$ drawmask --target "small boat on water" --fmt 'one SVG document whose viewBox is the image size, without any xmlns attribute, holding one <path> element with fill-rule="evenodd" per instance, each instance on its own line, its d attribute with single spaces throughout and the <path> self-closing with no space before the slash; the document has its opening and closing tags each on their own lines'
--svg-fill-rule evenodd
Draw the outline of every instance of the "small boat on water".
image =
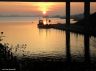
<svg viewBox="0 0 96 71">
<path fill-rule="evenodd" d="M 59 23 L 55 24 L 50 23 L 52 24 L 44 24 L 43 20 L 39 20 L 39 24 L 37 25 L 39 29 L 48 29 L 52 28 L 57 29 L 64 29 L 64 24 Z"/>
<path fill-rule="evenodd" d="M 43 20 L 39 20 L 38 28 L 51 28 L 51 25 L 49 24 L 44 24 Z"/>
</svg>

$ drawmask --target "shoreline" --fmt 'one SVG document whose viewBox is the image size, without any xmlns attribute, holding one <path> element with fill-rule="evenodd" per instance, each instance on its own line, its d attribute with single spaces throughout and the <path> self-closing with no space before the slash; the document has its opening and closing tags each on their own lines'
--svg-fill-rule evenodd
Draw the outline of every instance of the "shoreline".
<svg viewBox="0 0 96 71">
<path fill-rule="evenodd" d="M 89 28 L 91 29 L 81 26 L 79 26 L 75 24 L 69 24 L 71 25 L 63 24 L 50 24 L 46 27 L 47 26 L 39 27 L 37 28 L 42 29 L 51 29 L 49 28 L 56 29 L 66 31 L 67 31 L 79 34 L 85 34 L 91 36 L 91 35 L 95 37 L 96 37 L 96 35 L 95 30 L 91 30 L 94 28 Z"/>
</svg>

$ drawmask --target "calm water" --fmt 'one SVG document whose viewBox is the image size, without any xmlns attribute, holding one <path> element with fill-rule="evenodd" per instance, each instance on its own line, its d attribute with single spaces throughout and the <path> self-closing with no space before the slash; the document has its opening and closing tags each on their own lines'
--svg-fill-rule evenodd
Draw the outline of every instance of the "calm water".
<svg viewBox="0 0 96 71">
<path fill-rule="evenodd" d="M 25 57 L 29 57 L 36 58 L 41 57 L 58 58 L 66 58 L 66 32 L 64 31 L 53 29 L 38 29 L 37 26 L 38 22 L 38 18 L 34 17 L 36 18 L 30 17 L 2 17 L 4 18 L 0 18 L 0 32 L 4 31 L 4 34 L 2 34 L 6 37 L 4 37 L 2 42 L 5 43 L 9 43 L 10 48 L 12 48 L 12 52 L 13 52 L 15 56 L 22 57 L 22 56 Z M 73 58 L 78 61 L 84 60 L 84 35 L 77 34 L 73 33 L 70 33 L 70 51 L 71 51 L 70 53 L 72 57 Z M 96 38 L 92 36 L 91 36 L 89 40 L 90 40 L 90 45 L 89 43 L 90 51 L 90 55 L 92 60 L 94 59 L 95 61 L 96 53 Z M 57 22 L 65 23 L 65 20 L 63 19 L 55 18 L 51 18 L 53 24 L 54 23 L 59 23 Z M 71 23 L 75 22 L 71 20 Z"/>
</svg>

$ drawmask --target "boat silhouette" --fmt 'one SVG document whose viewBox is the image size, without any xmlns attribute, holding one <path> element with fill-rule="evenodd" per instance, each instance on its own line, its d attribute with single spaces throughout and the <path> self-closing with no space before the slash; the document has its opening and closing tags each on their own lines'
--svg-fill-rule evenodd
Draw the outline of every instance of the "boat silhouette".
<svg viewBox="0 0 96 71">
<path fill-rule="evenodd" d="M 52 28 L 51 24 L 44 24 L 43 20 L 39 20 L 38 28 L 44 28 L 49 29 L 47 28 Z"/>
</svg>

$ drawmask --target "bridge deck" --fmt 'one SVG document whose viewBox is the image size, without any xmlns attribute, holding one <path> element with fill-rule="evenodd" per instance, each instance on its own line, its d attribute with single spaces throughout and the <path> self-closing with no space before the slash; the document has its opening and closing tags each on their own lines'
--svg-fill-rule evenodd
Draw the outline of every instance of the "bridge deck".
<svg viewBox="0 0 96 71">
<path fill-rule="evenodd" d="M 96 0 L 0 0 L 1 1 L 10 1 L 23 2 L 64 2 L 68 1 L 73 2 L 84 2 L 85 1 L 96 2 Z"/>
</svg>

